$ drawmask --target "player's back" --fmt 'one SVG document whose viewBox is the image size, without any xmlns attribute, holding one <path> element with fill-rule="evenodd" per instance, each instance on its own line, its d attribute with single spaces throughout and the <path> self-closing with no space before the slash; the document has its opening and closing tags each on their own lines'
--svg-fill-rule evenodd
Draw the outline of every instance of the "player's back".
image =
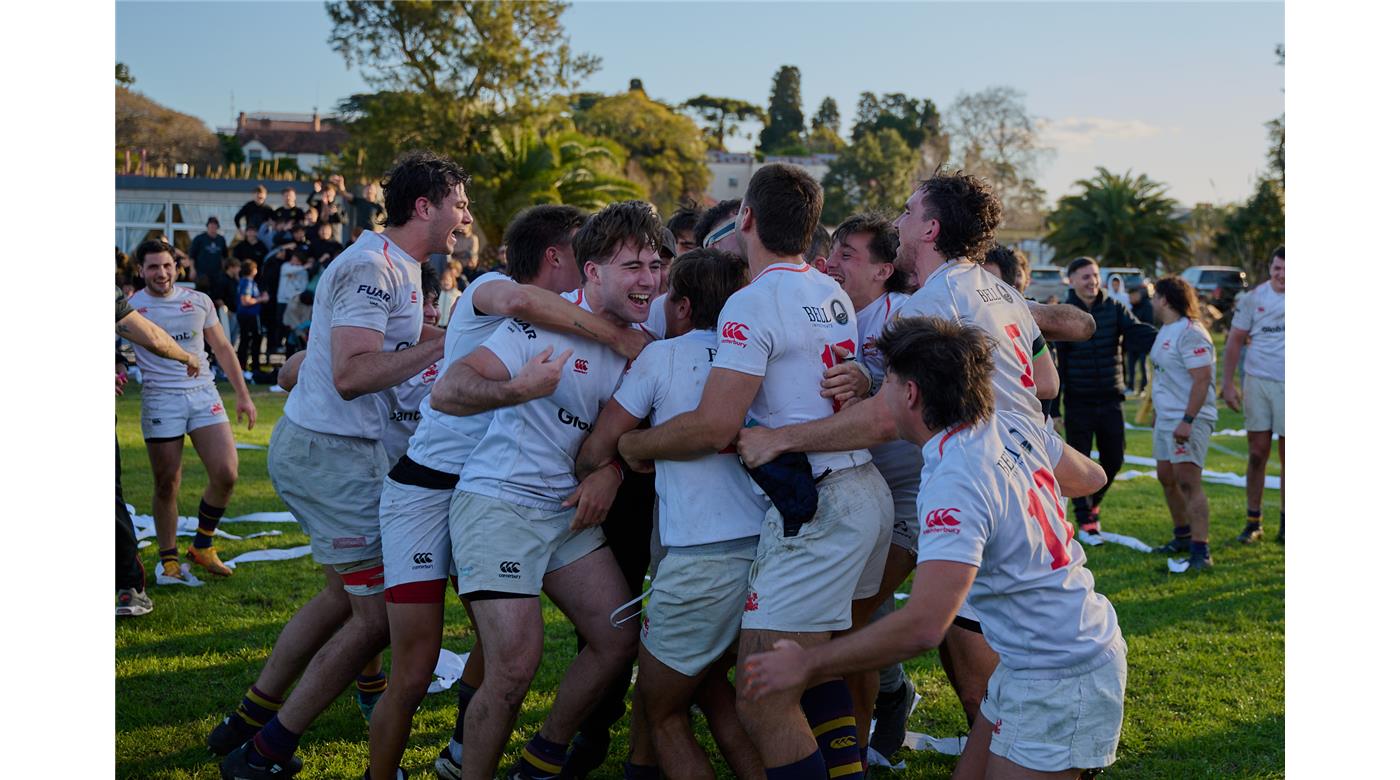
<svg viewBox="0 0 1400 780">
<path fill-rule="evenodd" d="M 1036 398 L 1032 362 L 1036 354 L 1045 349 L 1045 342 L 1022 296 L 975 263 L 954 261 L 946 263 L 933 273 L 899 311 L 899 316 L 933 316 L 975 326 L 987 333 L 995 345 L 993 387 L 996 409 L 1021 412 L 1034 418 L 1043 417 L 1040 401 Z"/>
</svg>

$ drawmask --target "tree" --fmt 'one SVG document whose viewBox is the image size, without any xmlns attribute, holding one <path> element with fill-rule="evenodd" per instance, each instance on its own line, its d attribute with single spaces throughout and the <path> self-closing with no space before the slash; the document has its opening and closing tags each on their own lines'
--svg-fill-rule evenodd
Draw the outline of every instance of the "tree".
<svg viewBox="0 0 1400 780">
<path fill-rule="evenodd" d="M 136 78 L 131 75 L 128 67 L 126 64 L 118 62 L 115 67 L 115 78 L 118 85 L 129 88 L 134 85 Z"/>
<path fill-rule="evenodd" d="M 240 165 L 245 162 L 246 156 L 236 137 L 232 135 L 217 133 L 217 137 L 223 164 Z"/>
<path fill-rule="evenodd" d="M 774 74 L 768 113 L 768 121 L 760 134 L 758 149 L 767 154 L 773 154 L 786 147 L 801 144 L 805 124 L 801 106 L 800 83 L 800 71 L 796 66 L 784 65 Z"/>
<path fill-rule="evenodd" d="M 1039 167 L 1053 151 L 1040 143 L 1036 120 L 1025 110 L 1023 93 L 1008 87 L 990 87 L 975 94 L 960 94 L 950 110 L 948 123 L 953 149 L 952 157 L 966 171 L 987 179 L 1002 199 L 1004 226 L 1017 229 L 1036 229 L 1041 225 L 1044 191 L 1034 183 Z"/>
<path fill-rule="evenodd" d="M 821 129 L 828 129 L 835 133 L 839 134 L 840 128 L 840 115 L 838 106 L 834 99 L 828 96 L 823 99 L 816 112 L 811 119 L 811 128 L 814 134 Z"/>
<path fill-rule="evenodd" d="M 707 164 L 705 136 L 692 120 L 649 98 L 640 89 L 596 100 L 587 110 L 575 112 L 574 122 L 580 132 L 614 141 L 627 151 L 626 173 L 629 178 L 643 185 L 649 198 L 663 214 L 673 210 L 683 196 L 698 196 L 708 187 L 710 172 Z"/>
<path fill-rule="evenodd" d="M 1256 183 L 1256 190 L 1245 203 L 1228 208 L 1215 247 L 1222 260 L 1246 269 L 1253 280 L 1267 277 L 1267 263 L 1274 248 L 1284 243 L 1285 230 L 1284 209 L 1285 202 L 1282 181 L 1261 176 Z"/>
<path fill-rule="evenodd" d="M 920 155 L 919 177 L 928 177 L 949 159 L 949 139 L 937 108 L 931 100 L 921 100 L 910 98 L 902 93 L 889 93 L 878 97 L 872 92 L 862 92 L 858 100 L 856 120 L 852 128 L 852 140 L 887 127 L 899 132 L 909 146 Z"/>
<path fill-rule="evenodd" d="M 735 98 L 717 97 L 703 94 L 685 101 L 682 106 L 713 126 L 711 135 L 707 135 L 707 142 L 710 149 L 725 151 L 724 139 L 737 133 L 739 122 L 750 120 L 767 121 L 767 116 L 761 107 Z"/>
<path fill-rule="evenodd" d="M 117 152 L 145 150 L 147 163 L 151 165 L 172 165 L 178 163 L 188 163 L 195 166 L 217 165 L 223 162 L 217 137 L 196 117 L 175 111 L 123 86 L 116 86 L 115 113 L 115 138 Z"/>
<path fill-rule="evenodd" d="M 823 223 L 836 224 L 857 211 L 873 210 L 892 215 L 898 212 L 911 191 L 919 159 L 918 154 L 908 146 L 898 132 L 889 128 L 867 133 L 839 152 L 822 182 L 824 193 Z"/>
<path fill-rule="evenodd" d="M 1184 226 L 1173 216 L 1178 203 L 1165 195 L 1165 185 L 1151 180 L 1145 175 L 1132 176 L 1131 171 L 1119 176 L 1099 166 L 1094 178 L 1075 181 L 1081 193 L 1063 196 L 1047 219 L 1050 229 L 1043 241 L 1054 249 L 1057 257 L 1067 259 L 1082 255 L 1098 258 L 1100 264 L 1152 268 L 1159 263 L 1169 267 L 1187 254 Z"/>
</svg>

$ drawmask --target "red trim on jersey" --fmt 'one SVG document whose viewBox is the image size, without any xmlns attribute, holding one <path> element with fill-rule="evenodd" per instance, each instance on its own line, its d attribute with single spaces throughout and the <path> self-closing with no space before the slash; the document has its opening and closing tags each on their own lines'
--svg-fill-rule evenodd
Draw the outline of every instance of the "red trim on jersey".
<svg viewBox="0 0 1400 780">
<path fill-rule="evenodd" d="M 576 291 L 577 295 L 574 301 L 571 302 L 576 305 L 582 305 L 584 298 L 584 292 L 583 288 L 580 288 Z"/>
<path fill-rule="evenodd" d="M 444 590 L 446 578 L 433 580 L 404 583 L 390 587 L 385 590 L 385 600 L 389 603 L 412 604 L 430 604 L 441 603 L 444 599 Z"/>
<path fill-rule="evenodd" d="M 887 322 L 890 315 L 892 304 L 892 296 L 888 292 L 884 295 L 886 303 L 886 312 L 883 320 Z"/>
<path fill-rule="evenodd" d="M 384 568 L 382 564 L 365 569 L 340 575 L 345 585 L 370 587 L 383 584 L 384 578 Z"/>
<path fill-rule="evenodd" d="M 970 427 L 968 424 L 964 423 L 957 426 L 947 432 L 940 441 L 939 446 L 939 452 L 940 458 L 943 454 L 943 447 L 950 438 L 956 434 Z"/>
<path fill-rule="evenodd" d="M 761 278 L 770 271 L 805 272 L 811 270 L 812 266 L 804 262 L 801 268 L 780 267 L 777 265 L 771 265 L 762 272 L 749 283 L 751 284 Z"/>
</svg>

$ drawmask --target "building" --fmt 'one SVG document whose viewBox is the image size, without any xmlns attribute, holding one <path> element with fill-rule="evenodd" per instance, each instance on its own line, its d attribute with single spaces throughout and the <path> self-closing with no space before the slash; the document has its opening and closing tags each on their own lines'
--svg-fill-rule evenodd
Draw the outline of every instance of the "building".
<svg viewBox="0 0 1400 780">
<path fill-rule="evenodd" d="M 218 132 L 234 136 L 242 149 L 247 162 L 254 164 L 262 161 L 288 158 L 295 159 L 300 171 L 310 172 L 324 165 L 329 156 L 337 153 L 349 134 L 335 116 L 322 117 L 316 112 L 305 114 L 267 112 L 248 114 L 239 112 L 236 128 L 220 128 Z"/>
<path fill-rule="evenodd" d="M 755 170 L 765 164 L 776 162 L 789 163 L 803 168 L 820 182 L 827 172 L 836 154 L 820 154 L 799 157 L 779 156 L 770 156 L 761 162 L 757 161 L 754 154 L 745 152 L 737 153 L 717 151 L 709 151 L 707 163 L 712 176 L 706 196 L 714 201 L 742 198 Z"/>
<path fill-rule="evenodd" d="M 275 208 L 282 204 L 281 192 L 289 186 L 296 190 L 298 203 L 304 205 L 312 190 L 311 181 L 297 181 L 152 177 L 117 174 L 115 206 L 115 246 L 128 254 L 141 242 L 162 235 L 176 247 L 185 251 L 194 237 L 205 231 L 208 217 L 219 218 L 221 233 L 232 246 L 237 232 L 233 217 L 245 203 L 252 199 L 254 189 L 261 183 L 268 189 L 267 204 Z"/>
</svg>

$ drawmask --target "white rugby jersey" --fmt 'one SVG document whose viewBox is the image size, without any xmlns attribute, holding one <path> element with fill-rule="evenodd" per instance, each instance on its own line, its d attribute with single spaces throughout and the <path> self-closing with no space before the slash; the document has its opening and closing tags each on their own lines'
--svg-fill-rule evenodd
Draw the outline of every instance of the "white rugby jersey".
<svg viewBox="0 0 1400 780">
<path fill-rule="evenodd" d="M 840 345 L 858 360 L 861 352 L 852 303 L 836 281 L 806 264 L 774 263 L 729 298 L 720 315 L 717 327 L 719 346 L 713 366 L 764 378 L 747 415 L 750 423 L 775 428 L 829 417 L 836 410 L 832 400 L 820 396 L 823 373 L 837 361 L 832 348 Z M 815 476 L 829 469 L 836 471 L 869 462 L 870 454 L 864 450 L 808 454 Z"/>
<path fill-rule="evenodd" d="M 878 390 L 883 381 L 885 373 L 884 356 L 878 349 L 875 343 L 887 324 L 897 318 L 899 311 L 911 296 L 905 293 L 885 292 L 857 313 L 857 325 L 862 345 L 861 354 L 861 362 L 872 375 L 872 393 Z"/>
<path fill-rule="evenodd" d="M 132 344 L 144 387 L 156 390 L 186 390 L 212 384 L 213 380 L 204 346 L 203 329 L 219 326 L 214 304 L 207 294 L 176 285 L 169 296 L 159 297 L 144 288 L 129 298 L 129 304 L 138 312 L 166 332 L 186 351 L 199 356 L 201 372 L 195 377 L 188 376 L 185 364 L 155 354 L 134 342 Z"/>
<path fill-rule="evenodd" d="M 991 420 L 974 427 L 960 427 L 939 432 L 922 448 L 925 461 L 918 501 L 920 524 L 919 561 L 955 561 L 979 568 L 967 599 L 980 617 L 986 640 L 1011 670 L 1061 670 L 1087 663 L 1106 650 L 1117 634 L 1116 614 L 1109 600 L 1095 591 L 1082 546 L 1075 540 L 1073 523 L 1066 520 L 1052 465 L 1058 458 L 1054 447 L 1037 417 L 998 410 Z"/>
<path fill-rule="evenodd" d="M 1285 326 L 1284 294 L 1275 291 L 1267 281 L 1237 299 L 1232 327 L 1247 331 L 1250 337 L 1243 368 L 1246 375 L 1282 382 L 1285 377 Z"/>
<path fill-rule="evenodd" d="M 451 415 L 432 409 L 429 398 L 425 394 L 419 407 L 421 421 L 408 443 L 407 454 L 415 462 L 432 469 L 448 473 L 460 473 L 467 458 L 479 442 L 490 423 L 492 411 L 466 416 Z M 484 342 L 507 317 L 484 313 L 475 308 L 475 296 L 482 286 L 494 282 L 517 283 L 509 277 L 497 272 L 488 272 L 474 280 L 461 295 L 449 321 L 444 339 L 444 356 L 439 366 L 444 372 L 455 362 L 465 357 Z"/>
<path fill-rule="evenodd" d="M 381 402 L 382 412 L 385 416 L 385 427 L 381 442 L 391 464 L 396 463 L 407 451 L 411 437 L 422 424 L 423 416 L 421 409 L 430 394 L 432 385 L 439 376 L 440 363 L 436 362 L 423 371 L 397 386 L 382 391 L 376 395 Z"/>
<path fill-rule="evenodd" d="M 615 393 L 628 361 L 605 346 L 582 337 L 549 331 L 513 318 L 504 322 L 481 346 L 499 358 L 513 378 L 529 360 L 547 347 L 553 347 L 552 359 L 568 349 L 573 350 L 554 393 L 522 404 L 497 408 L 485 433 L 465 464 L 456 489 L 526 506 L 559 512 L 564 499 L 579 484 L 573 473 L 577 454 L 604 403 Z M 564 296 L 592 312 L 581 290 Z"/>
<path fill-rule="evenodd" d="M 954 260 L 939 266 L 899 310 L 899 316 L 931 316 L 977 326 L 991 337 L 995 345 L 994 359 L 993 390 L 997 409 L 1019 412 L 1037 419 L 1043 418 L 1042 404 L 1036 396 L 1032 365 L 1034 358 L 1046 348 L 1045 342 L 1021 294 L 974 263 Z"/>
<path fill-rule="evenodd" d="M 1212 370 L 1205 402 L 1195 418 L 1214 422 L 1217 418 L 1215 399 L 1215 350 L 1210 335 L 1200 323 L 1184 317 L 1159 329 L 1150 353 L 1153 369 L 1152 400 L 1158 420 L 1178 421 L 1185 412 L 1192 384 L 1189 369 L 1210 366 Z"/>
<path fill-rule="evenodd" d="M 656 460 L 656 484 L 660 505 L 660 540 L 665 547 L 688 546 L 752 537 L 759 534 L 768 502 L 756 492 L 750 478 L 734 452 L 709 454 L 693 460 Z M 641 419 L 649 416 L 654 427 L 698 407 L 718 347 L 715 330 L 693 330 L 676 338 L 653 342 L 644 349 L 629 370 L 613 398 L 630 414 Z"/>
<path fill-rule="evenodd" d="M 300 426 L 325 434 L 377 439 L 383 435 L 385 420 L 380 401 L 373 392 L 347 401 L 334 388 L 331 366 L 331 329 L 350 325 L 383 333 L 382 352 L 400 351 L 418 343 L 423 322 L 420 264 L 381 233 L 367 232 L 335 259 L 318 280 L 307 351 L 297 384 L 288 397 L 283 413 Z"/>
<path fill-rule="evenodd" d="M 664 339 L 668 336 L 665 306 L 669 293 L 663 293 L 652 298 L 648 315 L 645 325 L 646 330 L 658 339 Z"/>
</svg>

